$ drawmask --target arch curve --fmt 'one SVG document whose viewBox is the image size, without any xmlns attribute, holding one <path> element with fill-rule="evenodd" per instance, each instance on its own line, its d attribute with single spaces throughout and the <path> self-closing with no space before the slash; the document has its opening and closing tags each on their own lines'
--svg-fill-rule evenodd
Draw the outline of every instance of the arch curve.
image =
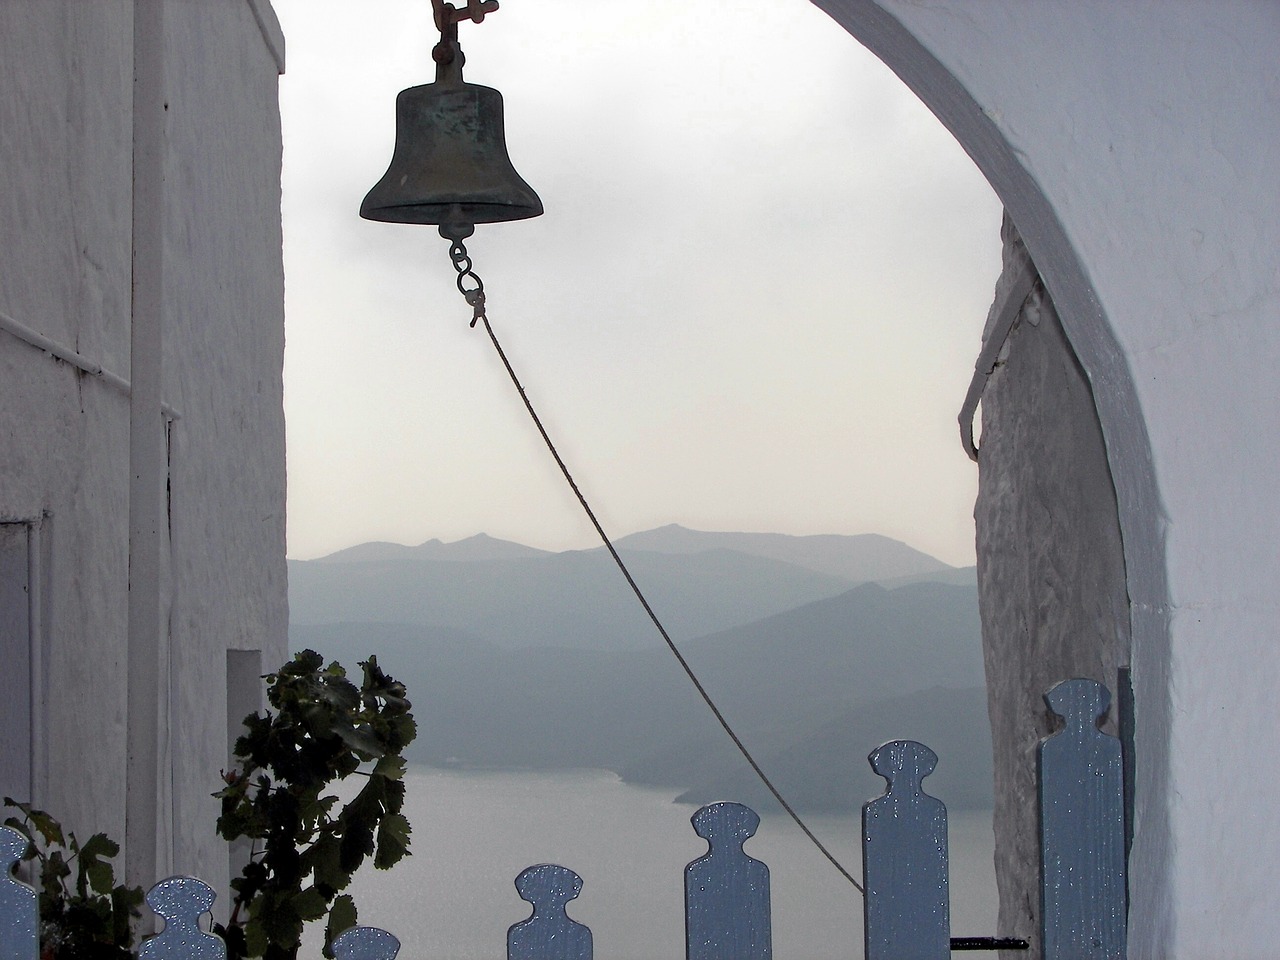
<svg viewBox="0 0 1280 960">
<path fill-rule="evenodd" d="M 1105 311 L 1086 264 L 1059 212 L 1073 197 L 1048 189 L 1032 169 L 1034 142 L 1018 135 L 1017 117 L 1004 116 L 998 95 L 1004 83 L 1036 83 L 1013 68 L 983 84 L 971 82 L 1001 38 L 999 29 L 986 33 L 986 19 L 1008 18 L 1013 12 L 1003 3 L 985 4 L 981 9 L 870 0 L 812 0 L 895 72 L 953 134 L 987 179 L 1015 223 L 1058 310 L 1065 331 L 1089 379 L 1103 432 L 1117 499 L 1130 608 L 1140 764 L 1136 794 L 1141 828 L 1132 854 L 1134 947 L 1162 951 L 1175 934 L 1169 887 L 1174 845 L 1165 801 L 1170 789 L 1169 590 L 1166 574 L 1165 521 L 1147 423 L 1125 349 Z"/>
</svg>

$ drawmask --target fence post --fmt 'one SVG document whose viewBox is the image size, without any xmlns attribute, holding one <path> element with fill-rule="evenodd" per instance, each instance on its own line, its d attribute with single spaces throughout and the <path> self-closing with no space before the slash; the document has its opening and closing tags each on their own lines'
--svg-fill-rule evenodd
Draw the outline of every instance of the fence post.
<svg viewBox="0 0 1280 960">
<path fill-rule="evenodd" d="M 888 782 L 885 794 L 862 806 L 865 960 L 947 960 L 950 956 L 947 825 L 945 804 L 923 792 L 921 781 L 935 769 L 938 757 L 931 749 L 915 741 L 901 740 L 886 743 L 871 752 L 868 759 L 873 769 Z"/>
<path fill-rule="evenodd" d="M 1102 733 L 1096 723 L 1107 711 L 1111 696 L 1103 685 L 1087 678 L 1061 681 L 1045 694 L 1045 701 L 1065 722 L 1064 729 L 1041 741 L 1037 753 L 1041 822 L 1041 929 L 1044 960 L 1123 960 L 1126 953 L 1126 893 L 1124 837 L 1123 769 L 1120 740 Z"/>
<path fill-rule="evenodd" d="M 555 864 L 539 864 L 525 869 L 516 877 L 515 884 L 521 898 L 533 904 L 533 913 L 529 918 L 510 927 L 508 931 L 508 960 L 592 960 L 593 946 L 590 928 L 569 918 L 565 908 L 568 901 L 577 897 L 583 885 L 581 878 L 572 870 Z"/>
<path fill-rule="evenodd" d="M 761 819 L 753 810 L 739 803 L 721 802 L 701 807 L 691 818 L 695 834 L 708 841 L 708 852 L 685 867 L 686 960 L 772 960 L 771 932 L 770 874 L 767 865 L 745 853 L 742 846 L 757 830 Z"/>
<path fill-rule="evenodd" d="M 220 937 L 200 930 L 199 918 L 211 909 L 216 895 L 212 888 L 199 879 L 177 876 L 157 882 L 146 895 L 146 902 L 165 923 L 161 933 L 143 940 L 137 951 L 138 960 L 225 960 L 226 948 Z"/>
<path fill-rule="evenodd" d="M 38 953 L 38 895 L 33 888 L 15 878 L 12 873 L 28 846 L 28 839 L 12 828 L 0 826 L 0 960 L 36 960 Z"/>
</svg>

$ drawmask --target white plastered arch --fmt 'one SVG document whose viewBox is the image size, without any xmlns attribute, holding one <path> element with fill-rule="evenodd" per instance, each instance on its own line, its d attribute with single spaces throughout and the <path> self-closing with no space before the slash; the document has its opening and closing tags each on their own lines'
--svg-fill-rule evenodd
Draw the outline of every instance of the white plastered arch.
<svg viewBox="0 0 1280 960">
<path fill-rule="evenodd" d="M 879 0 L 813 0 L 900 76 L 950 130 L 984 173 L 1016 224 L 1062 316 L 1063 325 L 1092 384 L 1117 494 L 1131 611 L 1137 747 L 1136 834 L 1131 860 L 1130 956 L 1266 956 L 1280 939 L 1271 866 L 1280 855 L 1280 834 L 1272 808 L 1279 790 L 1280 725 L 1269 720 L 1280 684 L 1279 639 L 1280 521 L 1274 486 L 1280 467 L 1280 391 L 1274 387 L 1280 356 L 1280 209 L 1275 171 L 1280 168 L 1280 84 L 1275 66 L 1280 6 L 1258 2 L 1149 3 Z"/>
</svg>

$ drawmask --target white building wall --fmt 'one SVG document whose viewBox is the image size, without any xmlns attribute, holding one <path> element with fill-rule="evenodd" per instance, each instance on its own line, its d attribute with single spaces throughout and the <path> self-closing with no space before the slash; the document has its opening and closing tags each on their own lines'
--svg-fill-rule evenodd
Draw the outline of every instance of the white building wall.
<svg viewBox="0 0 1280 960">
<path fill-rule="evenodd" d="M 129 381 L 132 309 L 134 237 L 134 3 L 129 0 L 18 0 L 0 5 L 0 314 L 12 321 L 0 337 L 0 520 L 39 520 L 48 547 L 43 579 L 44 704 L 37 711 L 45 746 L 33 798 L 82 835 L 100 829 L 124 839 L 126 724 L 148 720 L 128 713 L 129 393 L 32 347 L 12 331 L 21 325 Z M 260 648 L 269 669 L 286 657 L 284 426 L 282 404 L 283 310 L 279 177 L 281 144 L 276 93 L 284 42 L 264 0 L 169 0 L 164 5 L 165 188 L 162 227 L 163 400 L 179 416 L 169 426 L 162 541 L 157 829 L 159 870 L 182 870 L 225 881 L 227 853 L 214 836 L 215 791 L 227 759 L 227 650 Z"/>
<path fill-rule="evenodd" d="M 173 765 L 173 868 L 217 881 L 227 866 L 226 846 L 212 832 L 219 806 L 209 786 L 227 764 L 227 649 L 261 650 L 264 669 L 278 668 L 287 657 L 283 384 L 283 279 L 280 204 L 281 136 L 277 92 L 283 45 L 278 29 L 261 32 L 256 14 L 271 15 L 268 5 L 238 0 L 171 3 L 166 13 L 170 130 L 165 289 L 166 315 L 165 394 L 183 415 L 171 428 L 171 512 L 173 613 L 170 622 L 172 685 L 170 693 L 169 752 Z"/>
<path fill-rule="evenodd" d="M 48 567 L 42 573 L 54 597 L 40 638 L 47 682 L 36 722 L 43 727 L 48 752 L 36 760 L 35 798 L 84 834 L 100 828 L 123 837 L 127 566 L 128 397 L 0 330 L 0 516 L 13 521 L 48 518 L 41 528 L 49 540 Z M 132 104 L 130 4 L 0 3 L 0 251 L 0 312 L 127 378 L 130 312 Z"/>
<path fill-rule="evenodd" d="M 958 136 L 1003 199 L 1045 280 L 1094 390 L 1118 496 L 1133 636 L 1137 780 L 1135 844 L 1131 855 L 1131 955 L 1138 957 L 1259 957 L 1273 955 L 1280 931 L 1274 864 L 1280 859 L 1279 768 L 1267 759 L 1280 752 L 1280 730 L 1266 715 L 1280 681 L 1280 618 L 1274 585 L 1280 577 L 1280 514 L 1272 491 L 1280 460 L 1280 395 L 1273 375 L 1280 357 L 1280 189 L 1280 72 L 1275 71 L 1280 6 L 1260 0 L 1057 4 L 1002 0 L 979 3 L 922 3 L 911 0 L 822 0 L 819 4 L 886 60 Z"/>
</svg>

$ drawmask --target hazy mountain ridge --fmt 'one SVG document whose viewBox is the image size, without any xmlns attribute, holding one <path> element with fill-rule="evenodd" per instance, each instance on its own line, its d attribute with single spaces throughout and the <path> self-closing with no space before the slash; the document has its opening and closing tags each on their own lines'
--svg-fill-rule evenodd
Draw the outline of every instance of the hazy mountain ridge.
<svg viewBox="0 0 1280 960">
<path fill-rule="evenodd" d="M 674 523 L 625 537 L 617 541 L 617 547 L 663 553 L 698 553 L 710 550 L 725 549 L 784 562 L 845 579 L 852 583 L 890 579 L 923 574 L 939 573 L 955 569 L 928 555 L 896 540 L 877 534 L 800 536 L 771 533 L 714 532 L 692 530 Z"/>
<path fill-rule="evenodd" d="M 373 541 L 340 550 L 320 558 L 319 562 L 355 562 L 393 560 L 433 560 L 463 562 L 527 558 L 549 555 L 551 552 L 496 538 L 480 533 L 468 538 L 447 543 L 435 538 L 414 546 L 384 541 Z"/>
<path fill-rule="evenodd" d="M 504 646 L 559 646 L 643 649 L 651 640 L 654 629 L 603 549 L 551 553 L 480 535 L 446 544 L 434 539 L 416 547 L 382 543 L 362 544 L 318 560 L 289 562 L 290 611 L 292 624 L 355 622 L 414 623 L 464 630 Z M 690 638 L 737 626 L 820 599 L 835 596 L 857 583 L 881 579 L 955 576 L 958 571 L 900 542 L 874 535 L 789 537 L 775 534 L 708 533 L 671 525 L 621 539 L 618 548 L 672 636 Z"/>
<path fill-rule="evenodd" d="M 918 583 L 938 583 L 956 586 L 967 586 L 977 588 L 977 577 L 976 566 L 968 566 L 943 570 L 929 573 L 922 573 L 884 579 L 878 579 L 873 582 L 887 589 L 896 589 Z"/>
<path fill-rule="evenodd" d="M 653 627 L 607 555 L 596 552 L 567 552 L 535 558 L 481 561 L 393 560 L 333 563 L 324 561 L 290 562 L 291 621 L 296 624 L 346 621 L 419 623 L 462 629 L 508 647 L 557 646 L 604 649 L 643 648 L 651 642 Z M 692 637 L 746 622 L 817 599 L 832 596 L 850 587 L 845 580 L 777 561 L 719 549 L 695 556 L 629 551 L 621 553 L 655 609 L 675 636 Z"/>
<path fill-rule="evenodd" d="M 594 592 L 618 574 L 587 551 L 539 558 L 476 562 L 384 561 L 314 562 L 304 570 L 326 572 L 301 588 L 328 592 L 339 610 L 344 597 L 368 588 L 411 590 L 432 569 L 431 594 L 401 608 L 441 614 L 436 599 L 448 586 L 458 622 L 293 624 L 292 646 L 313 646 L 350 667 L 373 651 L 390 673 L 407 682 L 422 732 L 409 754 L 421 762 L 543 768 L 600 765 L 636 782 L 684 788 L 691 799 L 733 795 L 760 803 L 752 775 L 623 586 L 606 601 Z M 702 604 L 704 622 L 740 614 L 744 607 L 766 610 L 763 616 L 733 626 L 718 625 L 689 641 L 673 629 L 682 651 L 732 723 L 796 803 L 812 810 L 853 809 L 879 784 L 866 765 L 865 754 L 884 739 L 912 735 L 944 755 L 933 787 L 952 805 L 977 806 L 990 801 L 990 756 L 975 587 L 923 581 L 891 590 L 870 583 L 855 587 L 799 566 L 718 548 L 683 554 L 627 550 L 627 558 L 659 607 Z M 628 616 L 635 647 L 623 648 L 608 620 Z M 529 578 L 518 604 L 503 599 L 515 572 Z M 499 628 L 541 637 L 539 644 L 515 647 Z M 548 624 L 583 631 L 575 650 Z M 556 599 L 571 610 L 531 625 Z M 938 576 L 953 578 L 959 571 L 941 564 Z M 830 594 L 796 602 L 795 597 L 826 590 Z M 460 625 L 469 604 L 474 625 Z M 549 593 L 548 582 L 569 583 Z"/>
</svg>

